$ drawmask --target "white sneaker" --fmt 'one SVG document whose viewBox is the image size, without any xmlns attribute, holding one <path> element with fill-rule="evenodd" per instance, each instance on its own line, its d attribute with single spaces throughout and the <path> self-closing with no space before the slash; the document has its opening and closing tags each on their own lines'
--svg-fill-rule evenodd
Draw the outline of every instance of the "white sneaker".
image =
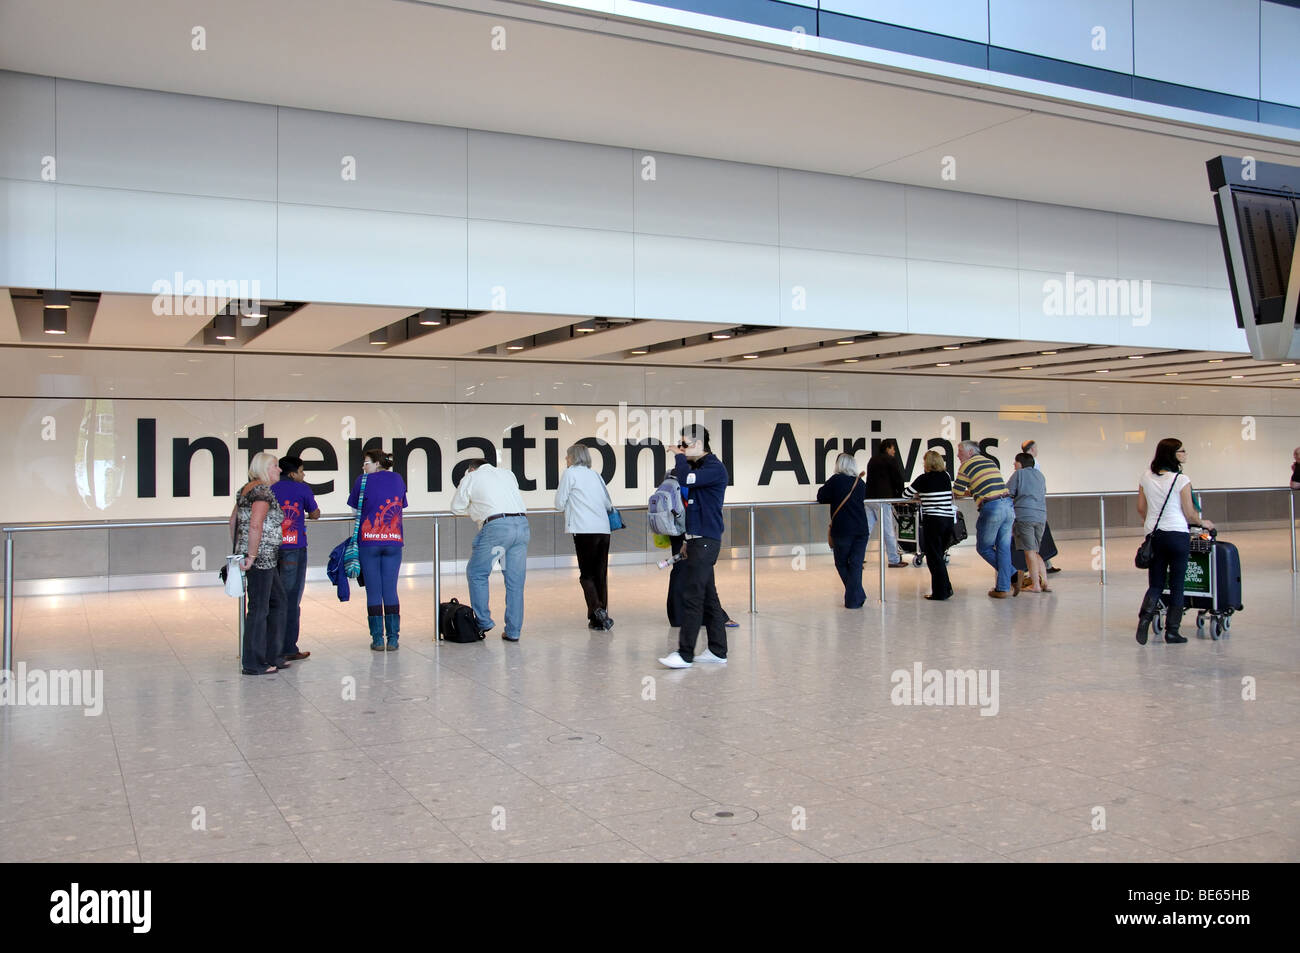
<svg viewBox="0 0 1300 953">
<path fill-rule="evenodd" d="M 728 659 L 718 657 L 706 648 L 703 652 L 695 657 L 695 661 L 700 662 L 710 662 L 725 665 Z"/>
<path fill-rule="evenodd" d="M 666 657 L 657 660 L 666 667 L 673 669 L 683 669 L 692 667 L 693 662 L 688 662 L 683 660 L 678 652 L 674 652 Z"/>
</svg>

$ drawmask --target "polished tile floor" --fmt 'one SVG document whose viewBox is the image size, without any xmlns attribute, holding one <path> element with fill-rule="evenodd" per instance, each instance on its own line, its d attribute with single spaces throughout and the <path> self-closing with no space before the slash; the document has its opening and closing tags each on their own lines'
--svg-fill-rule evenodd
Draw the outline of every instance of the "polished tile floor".
<svg viewBox="0 0 1300 953">
<path fill-rule="evenodd" d="M 829 557 L 764 559 L 758 568 L 759 615 L 748 614 L 748 564 L 724 562 L 717 573 L 724 604 L 736 620 L 729 664 L 672 672 L 655 664 L 676 642 L 662 615 L 666 574 L 652 567 L 616 567 L 611 574 L 613 632 L 587 630 L 575 571 L 530 572 L 523 642 L 439 646 L 433 639 L 430 579 L 403 582 L 403 648 L 393 655 L 368 652 L 362 603 L 339 604 L 326 583 L 308 587 L 302 644 L 313 656 L 274 677 L 243 677 L 236 662 L 235 607 L 218 589 L 18 599 L 16 657 L 33 669 L 102 668 L 106 705 L 99 718 L 65 706 L 0 708 L 0 860 L 149 861 L 1261 861 L 1300 861 L 1300 595 L 1284 533 L 1240 533 L 1248 604 L 1225 640 L 1137 646 L 1132 635 L 1142 576 L 1127 565 L 1137 539 L 1115 542 L 1109 587 L 1099 587 L 1089 541 L 1065 542 L 1054 593 L 995 602 L 985 596 L 992 575 L 967 545 L 953 554 L 954 601 L 929 604 L 925 569 L 889 569 L 887 603 L 875 601 L 876 562 L 869 562 L 867 609 L 844 611 Z M 998 676 L 997 715 L 983 716 L 977 706 L 893 705 L 894 672 L 911 673 L 923 669 L 974 669 Z M 463 576 L 444 580 L 444 597 L 467 597 Z"/>
</svg>

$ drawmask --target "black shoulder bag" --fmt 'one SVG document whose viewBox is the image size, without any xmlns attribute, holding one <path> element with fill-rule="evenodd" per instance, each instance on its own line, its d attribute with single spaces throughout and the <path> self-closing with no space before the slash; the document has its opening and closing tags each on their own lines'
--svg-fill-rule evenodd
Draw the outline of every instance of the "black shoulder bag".
<svg viewBox="0 0 1300 953">
<path fill-rule="evenodd" d="M 1177 478 L 1180 474 L 1176 472 L 1173 481 L 1155 521 L 1155 529 L 1146 535 L 1135 556 L 1135 566 L 1139 569 L 1147 569 L 1153 561 L 1153 544 L 1152 537 L 1154 532 L 1158 527 L 1165 507 L 1177 483 Z"/>
</svg>

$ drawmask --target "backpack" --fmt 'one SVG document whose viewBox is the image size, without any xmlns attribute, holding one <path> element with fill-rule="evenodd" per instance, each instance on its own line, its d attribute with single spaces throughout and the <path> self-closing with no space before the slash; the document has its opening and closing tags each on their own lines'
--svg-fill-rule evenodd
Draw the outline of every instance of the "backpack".
<svg viewBox="0 0 1300 953">
<path fill-rule="evenodd" d="M 675 476 L 669 474 L 649 498 L 648 509 L 648 520 L 651 533 L 667 536 L 680 536 L 686 533 L 685 508 L 681 497 L 680 486 Z"/>
<path fill-rule="evenodd" d="M 479 628 L 477 619 L 471 607 L 460 603 L 455 597 L 448 602 L 440 604 L 439 639 L 459 643 L 473 643 L 486 638 Z"/>
</svg>

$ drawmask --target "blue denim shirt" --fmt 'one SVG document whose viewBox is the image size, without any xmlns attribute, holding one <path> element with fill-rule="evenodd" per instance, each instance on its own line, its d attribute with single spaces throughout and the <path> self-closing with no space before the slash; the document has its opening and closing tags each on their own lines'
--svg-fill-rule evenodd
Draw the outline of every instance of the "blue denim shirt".
<svg viewBox="0 0 1300 953">
<path fill-rule="evenodd" d="M 677 454 L 674 471 L 679 483 L 688 493 L 686 503 L 686 534 L 721 540 L 724 530 L 723 507 L 725 493 L 729 478 L 726 468 L 714 454 L 708 452 L 693 465 L 683 454 Z"/>
</svg>

